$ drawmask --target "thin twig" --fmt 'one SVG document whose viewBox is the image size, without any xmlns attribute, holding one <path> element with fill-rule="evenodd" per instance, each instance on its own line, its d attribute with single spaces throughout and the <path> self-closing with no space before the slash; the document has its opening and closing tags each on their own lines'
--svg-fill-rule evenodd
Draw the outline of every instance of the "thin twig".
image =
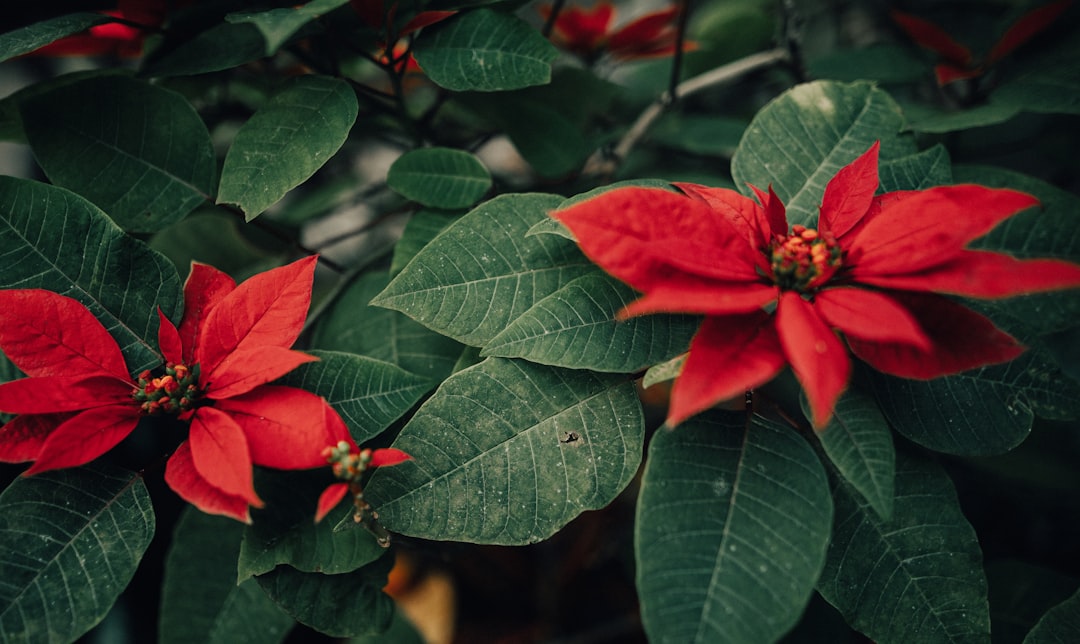
<svg viewBox="0 0 1080 644">
<path fill-rule="evenodd" d="M 690 11 L 690 6 L 691 0 L 682 0 L 679 4 L 680 8 L 677 21 L 676 44 L 676 48 L 673 56 L 672 67 L 669 83 L 668 94 L 668 99 L 671 103 L 679 99 L 679 89 L 678 84 L 681 74 L 686 33 L 688 25 L 688 18 Z"/>
<path fill-rule="evenodd" d="M 586 164 L 582 174 L 591 175 L 610 176 L 616 170 L 618 165 L 640 141 L 659 118 L 674 103 L 670 93 L 666 92 L 645 109 L 618 143 L 612 151 L 602 151 L 594 154 Z M 675 89 L 674 95 L 681 99 L 707 88 L 727 83 L 755 70 L 767 67 L 786 60 L 789 55 L 785 49 L 778 48 L 751 55 L 696 76 L 679 83 Z"/>
</svg>

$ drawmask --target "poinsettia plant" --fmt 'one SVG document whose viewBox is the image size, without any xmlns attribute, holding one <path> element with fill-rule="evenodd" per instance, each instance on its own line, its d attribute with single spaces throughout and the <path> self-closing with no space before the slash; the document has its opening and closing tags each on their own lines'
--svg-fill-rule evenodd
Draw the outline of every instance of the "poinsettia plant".
<svg viewBox="0 0 1080 644">
<path fill-rule="evenodd" d="M 46 4 L 13 11 L 0 39 L 0 135 L 5 143 L 0 209 L 0 641 L 52 642 L 117 636 L 133 641 L 781 641 L 1069 641 L 1077 638 L 1080 390 L 1080 208 L 1075 157 L 1077 9 L 1072 2 L 817 3 L 764 0 L 649 2 L 187 0 L 183 2 L 107 2 L 70 14 Z"/>
</svg>

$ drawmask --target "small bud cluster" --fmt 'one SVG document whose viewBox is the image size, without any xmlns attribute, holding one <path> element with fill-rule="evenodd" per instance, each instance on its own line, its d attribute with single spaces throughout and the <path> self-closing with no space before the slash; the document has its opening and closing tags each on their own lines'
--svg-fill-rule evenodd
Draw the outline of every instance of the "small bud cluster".
<svg viewBox="0 0 1080 644">
<path fill-rule="evenodd" d="M 831 233 L 820 234 L 817 230 L 795 224 L 791 235 L 774 240 L 769 249 L 773 279 L 780 288 L 786 290 L 807 291 L 822 285 L 835 274 L 842 264 L 843 251 Z"/>
<path fill-rule="evenodd" d="M 166 365 L 165 374 L 155 378 L 149 370 L 144 370 L 138 377 L 137 386 L 132 393 L 133 399 L 140 404 L 141 412 L 146 415 L 179 414 L 192 410 L 204 393 L 198 388 L 199 368 L 197 364 L 190 368 L 182 364 Z"/>
<path fill-rule="evenodd" d="M 372 449 L 363 449 L 356 453 L 351 452 L 349 444 L 345 441 L 341 441 L 335 446 L 327 447 L 322 453 L 331 464 L 333 472 L 337 478 L 348 481 L 357 481 L 366 469 L 371 461 L 372 455 Z"/>
</svg>

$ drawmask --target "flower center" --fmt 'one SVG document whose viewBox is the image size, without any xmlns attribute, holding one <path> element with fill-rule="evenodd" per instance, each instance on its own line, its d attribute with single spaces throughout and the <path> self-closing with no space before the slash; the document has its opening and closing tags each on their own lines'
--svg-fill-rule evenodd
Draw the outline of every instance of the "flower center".
<svg viewBox="0 0 1080 644">
<path fill-rule="evenodd" d="M 820 234 L 817 230 L 795 224 L 790 235 L 775 239 L 768 248 L 774 282 L 782 289 L 802 292 L 814 289 L 823 284 L 839 269 L 842 263 L 843 251 L 831 233 Z"/>
<path fill-rule="evenodd" d="M 137 387 L 133 389 L 132 396 L 135 401 L 140 404 L 141 412 L 146 415 L 174 414 L 178 415 L 194 408 L 204 393 L 198 386 L 199 364 L 189 367 L 180 363 L 175 365 L 167 365 L 163 376 L 155 377 L 147 369 L 138 376 Z"/>
</svg>

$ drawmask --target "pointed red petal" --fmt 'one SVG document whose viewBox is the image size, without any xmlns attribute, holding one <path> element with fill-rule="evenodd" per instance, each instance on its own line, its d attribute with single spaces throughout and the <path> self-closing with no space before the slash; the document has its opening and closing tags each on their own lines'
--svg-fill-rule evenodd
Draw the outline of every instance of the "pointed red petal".
<svg viewBox="0 0 1080 644">
<path fill-rule="evenodd" d="M 23 378 L 0 385 L 0 411 L 17 414 L 36 414 L 75 411 L 111 405 L 129 405 L 136 413 L 138 408 L 131 396 L 132 385 L 111 376 L 56 376 L 39 378 Z"/>
<path fill-rule="evenodd" d="M 782 201 L 774 192 L 771 183 L 765 192 L 751 184 L 747 184 L 754 193 L 762 206 L 765 217 L 766 225 L 762 228 L 766 233 L 765 242 L 769 241 L 776 236 L 786 236 L 789 232 L 785 207 Z"/>
<path fill-rule="evenodd" d="M 828 324 L 843 331 L 845 336 L 878 342 L 895 342 L 912 345 L 923 350 L 931 350 L 931 342 L 906 309 L 885 294 L 858 288 L 842 287 L 822 290 L 815 297 L 813 307 Z"/>
<path fill-rule="evenodd" d="M 745 315 L 706 318 L 692 342 L 686 362 L 672 389 L 671 402 L 667 423 L 674 426 L 724 400 L 743 395 L 745 391 L 770 381 L 787 363 L 769 315 L 762 311 Z"/>
<path fill-rule="evenodd" d="M 903 29 L 914 42 L 938 54 L 947 61 L 960 65 L 969 65 L 973 57 L 969 49 L 954 40 L 949 34 L 933 23 L 908 13 L 894 10 L 889 13 L 894 22 Z"/>
<path fill-rule="evenodd" d="M 788 291 L 783 294 L 777 308 L 777 330 L 782 346 L 795 374 L 807 395 L 812 413 L 811 422 L 816 429 L 824 428 L 832 413 L 834 405 L 846 387 L 851 372 L 851 363 L 843 343 L 815 312 L 811 304 L 807 302 L 796 292 Z"/>
<path fill-rule="evenodd" d="M 763 283 L 725 283 L 703 280 L 698 283 L 686 278 L 665 284 L 626 306 L 617 315 L 618 320 L 651 313 L 665 312 L 716 315 L 724 315 L 752 312 L 777 299 L 778 291 L 777 286 Z"/>
<path fill-rule="evenodd" d="M 243 498 L 248 504 L 261 508 L 263 504 L 254 490 L 251 458 L 246 437 L 242 428 L 228 414 L 211 407 L 202 407 L 195 411 L 190 424 L 189 442 L 194 465 L 203 480 L 208 484 L 217 488 L 227 495 Z"/>
<path fill-rule="evenodd" d="M 704 278 L 731 281 L 760 281 L 755 268 L 760 251 L 752 247 L 745 235 L 729 217 L 700 200 L 664 190 L 645 188 L 619 188 L 551 214 L 572 231 L 585 254 L 609 273 L 640 291 L 646 292 L 671 282 L 684 279 L 690 283 L 702 283 Z M 738 195 L 747 209 L 760 208 L 752 200 Z M 711 296 L 710 292 L 701 292 L 702 297 Z"/>
<path fill-rule="evenodd" d="M 603 0 L 594 5 L 591 10 L 574 7 L 564 8 L 557 17 L 553 26 L 553 34 L 569 49 L 576 52 L 589 53 L 600 47 L 608 28 L 614 16 L 614 7 L 611 2 Z M 551 7 L 545 7 L 540 10 L 546 20 L 550 15 Z"/>
<path fill-rule="evenodd" d="M 1058 260 L 1046 259 L 1021 260 L 1004 254 L 986 251 L 964 251 L 953 259 L 920 272 L 894 275 L 856 275 L 859 282 L 882 287 L 913 291 L 927 291 L 988 299 L 1009 297 L 1024 294 L 1080 287 L 1080 265 Z"/>
<path fill-rule="evenodd" d="M 181 337 L 177 329 L 172 323 L 158 307 L 159 324 L 158 341 L 160 350 L 167 363 L 175 365 L 184 363 L 183 347 Z"/>
<path fill-rule="evenodd" d="M 0 462 L 16 463 L 36 460 L 39 456 L 42 448 L 50 433 L 73 416 L 73 414 L 30 414 L 18 416 L 0 427 Z"/>
<path fill-rule="evenodd" d="M 76 375 L 109 374 L 126 380 L 129 376 L 121 351 L 117 343 L 100 322 L 84 305 L 74 299 L 41 289 L 0 290 L 0 349 L 26 375 L 36 377 L 59 375 Z"/>
<path fill-rule="evenodd" d="M 818 230 L 822 232 L 831 232 L 838 240 L 858 224 L 870 209 L 874 194 L 879 186 L 878 171 L 878 160 L 879 142 L 875 142 L 870 148 L 851 163 L 839 170 L 826 186 L 820 211 Z"/>
<path fill-rule="evenodd" d="M 935 77 L 939 86 L 943 87 L 951 83 L 981 76 L 985 71 L 981 66 L 969 67 L 959 66 L 947 63 L 942 63 L 934 66 Z"/>
<path fill-rule="evenodd" d="M 676 19 L 679 10 L 677 5 L 666 9 L 646 14 L 628 23 L 610 36 L 608 43 L 608 49 L 614 53 L 624 50 L 636 51 L 654 48 L 658 45 L 667 45 L 674 38 L 675 32 L 669 28 Z"/>
<path fill-rule="evenodd" d="M 322 452 L 327 446 L 336 444 L 337 440 L 332 438 L 326 426 L 325 400 L 307 391 L 287 386 L 264 385 L 249 393 L 216 402 L 215 407 L 231 416 L 244 430 L 250 447 L 252 461 L 256 464 L 279 469 L 304 469 L 326 465 L 326 459 Z"/>
<path fill-rule="evenodd" d="M 184 314 L 178 329 L 184 351 L 182 363 L 189 364 L 194 363 L 194 349 L 199 342 L 199 331 L 210 310 L 236 288 L 235 281 L 227 274 L 209 265 L 193 262 L 187 279 L 184 286 Z"/>
<path fill-rule="evenodd" d="M 55 428 L 42 445 L 36 461 L 24 474 L 30 475 L 49 470 L 83 465 L 101 456 L 128 436 L 139 422 L 138 409 L 130 406 L 108 406 L 87 410 L 77 414 Z"/>
<path fill-rule="evenodd" d="M 200 379 L 206 383 L 206 396 L 211 399 L 223 399 L 246 393 L 258 386 L 272 381 L 288 373 L 302 364 L 317 361 L 317 357 L 297 351 L 273 346 L 266 346 L 247 349 L 240 349 L 230 354 L 209 374 Z"/>
<path fill-rule="evenodd" d="M 1016 49 L 1044 30 L 1051 26 L 1060 15 L 1073 4 L 1073 0 L 1059 0 L 1034 9 L 1020 17 L 1005 33 L 992 48 L 986 59 L 986 64 L 991 65 Z"/>
<path fill-rule="evenodd" d="M 687 183 L 674 183 L 673 185 L 689 196 L 707 204 L 721 215 L 726 216 L 733 225 L 743 233 L 752 247 L 760 249 L 768 245 L 771 238 L 770 233 L 776 233 L 766 212 L 768 205 L 772 203 L 769 196 L 762 193 L 752 186 L 757 193 L 762 206 L 751 203 L 743 196 L 729 189 L 711 187 Z M 781 234 L 787 234 L 786 220 L 784 220 Z M 780 207 L 783 213 L 783 206 L 781 202 Z"/>
<path fill-rule="evenodd" d="M 211 309 L 200 329 L 201 335 L 195 349 L 195 359 L 205 372 L 212 372 L 219 363 L 232 352 L 253 347 L 272 346 L 287 348 L 293 344 L 301 331 L 310 305 L 313 275 L 318 257 L 312 256 L 254 276 L 237 287 Z"/>
<path fill-rule="evenodd" d="M 1024 349 L 1015 339 L 997 328 L 989 319 L 941 296 L 898 292 L 890 294 L 914 316 L 932 341 L 932 350 L 923 351 L 906 344 L 871 342 L 849 337 L 848 343 L 853 353 L 879 371 L 906 378 L 929 379 L 958 373 L 975 368 L 1009 361 L 1023 353 Z"/>
<path fill-rule="evenodd" d="M 394 448 L 373 449 L 370 463 L 369 464 L 374 467 L 387 466 L 393 466 L 412 459 L 410 455 L 401 450 Z"/>
<path fill-rule="evenodd" d="M 962 252 L 967 243 L 987 233 L 1002 221 L 1039 202 L 1030 195 L 1008 189 L 994 189 L 976 185 L 957 185 L 931 188 L 927 190 L 904 193 L 900 198 L 890 193 L 881 197 L 881 212 L 865 225 L 846 247 L 845 265 L 851 267 L 851 276 L 858 281 L 867 276 L 882 275 L 899 275 L 915 272 L 950 261 Z"/>
<path fill-rule="evenodd" d="M 327 487 L 320 495 L 318 501 L 316 514 L 314 519 L 315 523 L 319 522 L 332 510 L 338 505 L 348 492 L 348 483 L 336 483 Z"/>
<path fill-rule="evenodd" d="M 195 468 L 189 444 L 185 442 L 180 445 L 167 463 L 164 478 L 167 484 L 181 497 L 205 513 L 226 516 L 251 524 L 251 519 L 247 502 L 241 497 L 227 494 L 204 480 Z"/>
</svg>

